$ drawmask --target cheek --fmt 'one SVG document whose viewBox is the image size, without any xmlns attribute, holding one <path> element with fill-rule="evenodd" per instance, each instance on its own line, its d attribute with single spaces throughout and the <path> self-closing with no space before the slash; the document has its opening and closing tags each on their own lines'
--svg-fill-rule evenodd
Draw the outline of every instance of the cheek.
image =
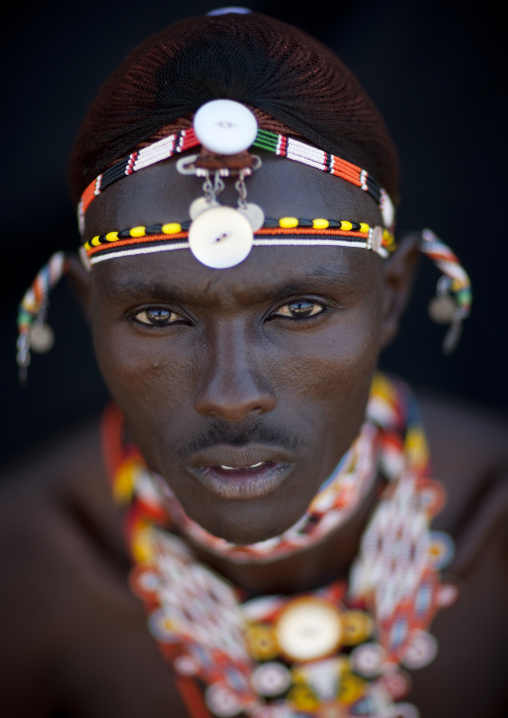
<svg viewBox="0 0 508 718">
<path fill-rule="evenodd" d="M 380 348 L 380 302 L 368 302 L 337 313 L 332 321 L 327 323 L 316 332 L 304 336 L 292 335 L 288 332 L 285 338 L 285 358 L 282 364 L 284 369 L 281 375 L 289 377 L 293 390 L 325 402 L 354 396 L 357 390 L 362 394 L 366 383 L 370 383 L 370 379 L 377 364 Z"/>
<path fill-rule="evenodd" d="M 188 350 L 180 334 L 172 341 L 167 338 L 143 335 L 135 331 L 129 323 L 100 311 L 93 312 L 93 338 L 96 356 L 103 377 L 115 401 L 128 417 L 134 415 L 148 417 L 157 411 L 157 406 L 161 406 L 165 412 L 180 405 L 190 385 L 189 372 Z"/>
</svg>

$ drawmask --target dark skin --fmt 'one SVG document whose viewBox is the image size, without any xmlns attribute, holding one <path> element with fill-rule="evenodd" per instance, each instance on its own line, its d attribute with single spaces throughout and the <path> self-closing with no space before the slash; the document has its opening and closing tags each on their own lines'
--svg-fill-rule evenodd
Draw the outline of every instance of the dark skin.
<svg viewBox="0 0 508 718">
<path fill-rule="evenodd" d="M 364 250 L 317 248 L 256 248 L 239 267 L 219 271 L 200 266 L 187 250 L 103 262 L 87 274 L 73 261 L 72 276 L 90 319 L 99 363 L 113 396 L 127 416 L 129 431 L 151 466 L 164 476 L 191 516 L 211 531 L 237 542 L 254 542 L 285 530 L 299 517 L 358 432 L 378 354 L 395 333 L 408 293 L 416 258 L 413 239 L 407 238 L 388 262 Z M 2 596 L 5 617 L 2 702 L 8 716 L 186 716 L 168 669 L 146 629 L 144 611 L 125 583 L 130 561 L 122 538 L 121 517 L 110 498 L 97 424 L 78 431 L 12 471 L 17 483 L 7 484 L 2 505 L 2 563 L 8 589 Z M 505 716 L 508 699 L 501 672 L 508 633 L 505 608 L 508 597 L 506 511 L 508 504 L 506 423 L 432 397 L 422 403 L 436 474 L 447 486 L 450 500 L 435 525 L 454 534 L 458 551 L 452 569 L 468 587 L 459 605 L 437 617 L 432 629 L 441 646 L 438 658 L 427 668 L 413 673 L 414 689 L 408 699 L 418 705 L 423 716 Z M 249 182 L 249 199 L 262 205 L 267 216 L 332 217 L 375 223 L 379 221 L 375 204 L 367 196 L 338 179 L 274 158 Z M 305 590 L 347 571 L 379 488 L 379 480 L 352 519 L 317 547 L 264 566 L 234 564 L 200 555 L 239 585 L 258 592 Z M 251 463 L 260 443 L 291 466 L 281 483 L 267 494 L 253 499 L 217 497 L 187 469 L 197 451 L 188 443 L 194 436 L 210 436 L 210 427 L 228 428 L 230 438 L 258 432 L 261 437 L 251 455 L 243 443 L 238 451 Z M 198 195 L 199 180 L 179 177 L 169 161 L 114 185 L 93 203 L 86 220 L 89 235 L 137 225 L 185 219 L 189 201 Z M 220 201 L 234 206 L 235 194 L 227 189 Z M 235 459 L 221 438 L 217 451 Z M 162 317 L 165 326 L 146 324 Z"/>
</svg>

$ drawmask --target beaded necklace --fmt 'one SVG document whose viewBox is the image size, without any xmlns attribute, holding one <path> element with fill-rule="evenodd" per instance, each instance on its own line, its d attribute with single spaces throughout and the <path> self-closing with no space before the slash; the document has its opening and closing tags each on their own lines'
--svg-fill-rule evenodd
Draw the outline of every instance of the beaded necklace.
<svg viewBox="0 0 508 718">
<path fill-rule="evenodd" d="M 454 582 L 441 583 L 438 572 L 452 559 L 453 545 L 449 535 L 430 530 L 429 523 L 442 507 L 446 496 L 441 484 L 430 478 L 427 444 L 412 396 L 405 385 L 377 374 L 373 382 L 365 423 L 359 436 L 332 476 L 323 484 L 302 520 L 280 537 L 241 548 L 209 534 L 186 515 L 161 479 L 151 474 L 134 447 L 121 447 L 122 422 L 118 410 L 111 410 L 106 421 L 106 444 L 116 500 L 128 506 L 126 527 L 135 566 L 130 581 L 133 591 L 146 603 L 149 629 L 170 666 L 191 718 L 247 716 L 258 718 L 344 718 L 363 716 L 415 718 L 419 713 L 412 704 L 400 701 L 411 688 L 407 670 L 426 666 L 437 654 L 437 641 L 427 630 L 437 610 L 455 602 L 458 593 Z M 364 531 L 358 555 L 351 567 L 349 581 L 340 578 L 321 588 L 296 595 L 259 596 L 246 601 L 245 594 L 207 566 L 198 561 L 185 541 L 171 533 L 172 525 L 211 551 L 234 560 L 272 560 L 315 544 L 333 531 L 359 506 L 379 471 L 388 483 Z"/>
</svg>

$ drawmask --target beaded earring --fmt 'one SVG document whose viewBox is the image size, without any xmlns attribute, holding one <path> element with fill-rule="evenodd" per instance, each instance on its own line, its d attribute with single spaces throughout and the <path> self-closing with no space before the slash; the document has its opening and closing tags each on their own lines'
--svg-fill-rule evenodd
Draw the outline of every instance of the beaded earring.
<svg viewBox="0 0 508 718">
<path fill-rule="evenodd" d="M 19 379 L 21 384 L 26 384 L 27 370 L 31 359 L 30 352 L 45 353 L 51 350 L 54 343 L 54 334 L 52 329 L 46 321 L 49 304 L 49 293 L 68 270 L 68 263 L 63 252 L 59 251 L 52 255 L 49 260 L 38 273 L 30 287 L 26 292 L 19 306 L 18 319 L 17 362 L 19 369 Z"/>
<path fill-rule="evenodd" d="M 436 295 L 430 300 L 428 310 L 432 320 L 440 324 L 448 324 L 449 328 L 443 342 L 443 353 L 447 355 L 453 352 L 457 345 L 461 335 L 463 320 L 470 315 L 472 300 L 471 282 L 468 275 L 451 249 L 429 229 L 424 229 L 421 233 L 419 248 L 421 252 L 430 258 L 443 274 L 437 282 Z"/>
</svg>

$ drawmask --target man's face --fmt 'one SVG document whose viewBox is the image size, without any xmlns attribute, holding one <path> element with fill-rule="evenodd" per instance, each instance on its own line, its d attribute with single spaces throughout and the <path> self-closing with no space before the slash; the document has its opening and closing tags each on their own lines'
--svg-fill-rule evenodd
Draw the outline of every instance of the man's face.
<svg viewBox="0 0 508 718">
<path fill-rule="evenodd" d="M 283 532 L 302 516 L 318 489 L 354 440 L 362 423 L 371 380 L 383 339 L 384 284 L 381 258 L 365 249 L 321 247 L 256 247 L 242 264 L 221 271 L 202 266 L 188 250 L 112 259 L 95 265 L 92 271 L 91 310 L 94 343 L 101 370 L 113 396 L 124 413 L 131 436 L 151 468 L 165 479 L 190 517 L 212 533 L 239 544 L 258 542 Z M 361 191 L 325 173 L 276 158 L 267 158 L 262 168 L 248 182 L 249 200 L 260 204 L 267 217 L 331 218 L 380 224 L 376 204 Z M 179 176 L 172 161 L 145 170 L 114 185 L 90 207 L 86 237 L 140 225 L 187 220 L 189 203 L 201 194 L 201 180 Z M 236 206 L 236 193 L 231 185 L 219 198 L 224 205 Z"/>
</svg>

